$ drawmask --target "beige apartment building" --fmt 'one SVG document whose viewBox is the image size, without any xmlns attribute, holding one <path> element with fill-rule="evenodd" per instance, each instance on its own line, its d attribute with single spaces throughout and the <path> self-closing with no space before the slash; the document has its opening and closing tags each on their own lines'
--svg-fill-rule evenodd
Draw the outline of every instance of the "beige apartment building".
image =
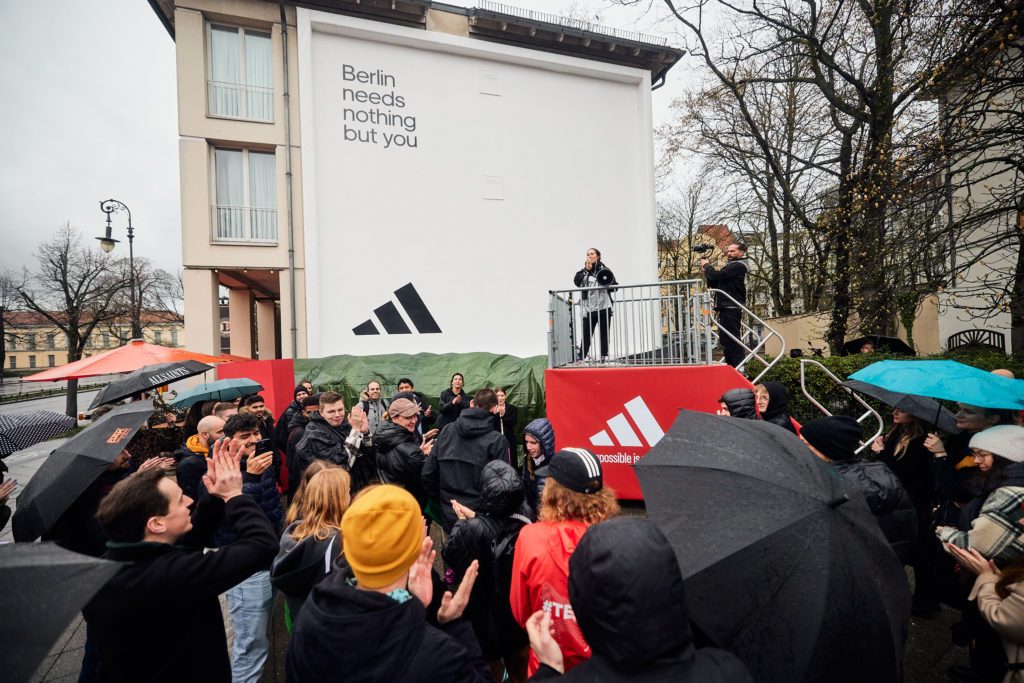
<svg viewBox="0 0 1024 683">
<path fill-rule="evenodd" d="M 66 336 L 44 316 L 32 311 L 4 311 L 5 350 L 5 371 L 29 371 L 59 366 L 68 363 L 68 348 Z M 145 310 L 141 315 L 144 339 L 148 342 L 169 347 L 184 347 L 185 325 L 181 316 L 172 311 Z M 122 346 L 130 337 L 130 320 L 120 319 L 105 325 L 98 326 L 87 342 L 83 358 Z"/>
<path fill-rule="evenodd" d="M 176 45 L 182 232 L 186 326 L 184 344 L 193 351 L 220 353 L 222 331 L 229 330 L 231 354 L 263 359 L 371 351 L 453 350 L 468 332 L 458 329 L 462 308 L 440 309 L 435 291 L 453 287 L 449 281 L 431 283 L 432 274 L 402 273 L 381 285 L 383 296 L 400 295 L 398 308 L 373 290 L 360 290 L 366 301 L 352 302 L 353 289 L 330 283 L 343 276 L 364 284 L 377 280 L 364 274 L 383 272 L 397 243 L 413 254 L 397 253 L 403 264 L 443 271 L 424 257 L 443 230 L 432 226 L 416 227 L 412 220 L 437 218 L 455 250 L 472 242 L 451 226 L 464 219 L 470 236 L 483 210 L 494 225 L 530 226 L 540 236 L 567 222 L 559 212 L 580 211 L 561 197 L 547 198 L 554 188 L 544 173 L 555 173 L 615 205 L 639 207 L 653 229 L 653 170 L 649 94 L 683 53 L 638 34 L 614 31 L 481 0 L 479 8 L 465 9 L 424 0 L 325 0 L 309 3 L 256 0 L 148 0 Z M 418 131 L 419 149 L 399 152 L 348 145 L 341 156 L 323 141 L 353 122 L 331 113 L 326 118 L 338 126 L 325 137 L 320 118 L 313 143 L 313 114 L 336 85 L 325 74 L 358 82 L 361 105 L 395 82 L 393 76 L 344 68 L 330 50 L 351 54 L 352 46 L 365 46 L 381 59 L 412 48 L 426 57 L 396 56 L 395 65 L 409 68 L 402 85 L 422 89 L 450 87 L 456 67 L 452 54 L 484 71 L 457 84 L 470 86 L 469 105 L 498 118 L 506 113 L 493 104 L 523 107 L 508 110 L 509 121 L 524 119 L 537 110 L 536 102 L 517 103 L 509 94 L 532 94 L 531 82 L 547 87 L 546 79 L 562 79 L 547 97 L 552 122 L 600 131 L 621 129 L 619 159 L 594 160 L 578 153 L 536 165 L 547 151 L 539 141 L 548 127 L 543 121 L 520 143 L 512 125 L 504 148 L 480 161 L 483 193 L 475 196 L 478 180 L 458 186 L 469 204 L 465 214 L 442 214 L 458 200 L 426 185 L 465 169 L 462 158 L 485 146 L 482 136 L 444 110 L 432 119 L 450 128 Z M 402 185 L 393 203 L 408 214 L 386 217 L 391 190 L 370 198 L 404 163 L 407 175 L 423 179 L 422 187 Z M 345 156 L 362 188 L 326 172 L 314 174 L 313 149 L 323 159 Z M 631 193 L 625 202 L 580 174 L 604 166 L 621 175 L 608 181 Z M 430 119 L 432 108 L 467 109 L 436 93 L 419 97 L 421 119 Z M 543 344 L 547 284 L 538 284 L 537 329 L 530 336 Z M 577 100 L 594 112 L 592 122 L 569 110 L 576 121 L 558 122 L 558 115 Z M 458 254 L 468 282 L 481 258 L 467 251 Z M 594 207 L 595 218 L 579 216 L 581 237 L 609 211 Z M 591 94 L 605 92 L 616 120 L 611 125 L 600 120 L 605 102 Z M 221 325 L 219 293 L 228 289 L 228 322 Z M 340 210 L 326 202 L 344 189 L 351 193 Z M 407 305 L 422 295 L 431 305 L 416 312 Z M 514 249 L 530 240 L 504 231 Z M 391 114 L 377 114 L 371 124 L 392 125 Z M 453 147 L 445 136 L 464 134 L 470 139 Z M 358 154 L 379 155 L 365 170 Z M 405 327 L 405 338 L 392 336 L 392 326 Z M 594 140 L 596 133 L 584 129 L 580 140 Z M 451 61 L 425 66 L 434 55 Z M 537 189 L 520 189 L 520 181 L 537 183 Z M 566 186 L 564 196 L 578 195 L 578 187 Z M 517 153 L 531 161 L 515 167 Z M 639 241 L 622 237 L 624 249 Z"/>
</svg>

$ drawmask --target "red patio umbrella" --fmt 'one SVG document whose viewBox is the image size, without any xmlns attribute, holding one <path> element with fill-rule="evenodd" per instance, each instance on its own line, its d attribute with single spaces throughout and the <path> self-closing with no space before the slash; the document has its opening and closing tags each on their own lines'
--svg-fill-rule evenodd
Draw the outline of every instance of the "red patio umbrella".
<svg viewBox="0 0 1024 683">
<path fill-rule="evenodd" d="M 148 365 L 189 360 L 210 364 L 226 362 L 225 358 L 147 343 L 141 340 L 132 340 L 127 345 L 98 354 L 35 374 L 24 377 L 24 381 L 57 381 L 90 377 L 111 374 L 131 372 Z"/>
</svg>

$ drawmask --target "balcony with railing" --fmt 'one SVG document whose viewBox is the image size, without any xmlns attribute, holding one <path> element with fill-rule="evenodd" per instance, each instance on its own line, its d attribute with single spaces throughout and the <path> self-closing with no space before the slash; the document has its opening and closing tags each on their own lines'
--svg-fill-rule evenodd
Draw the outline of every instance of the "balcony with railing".
<svg viewBox="0 0 1024 683">
<path fill-rule="evenodd" d="M 213 232 L 213 241 L 234 243 L 241 242 L 275 245 L 277 241 L 277 209 L 224 205 L 213 205 L 212 210 Z"/>
<path fill-rule="evenodd" d="M 765 367 L 753 381 L 759 381 L 784 353 L 770 359 L 765 352 L 765 344 L 774 336 L 784 350 L 784 341 L 781 335 L 739 302 L 719 290 L 705 288 L 702 280 L 678 280 L 638 285 L 620 285 L 598 288 L 558 290 L 549 292 L 549 329 L 548 340 L 549 368 L 608 366 L 654 366 L 709 365 L 724 362 L 718 350 L 721 335 L 727 335 L 747 352 L 741 366 L 756 358 Z M 607 292 L 611 303 L 608 319 L 607 359 L 598 354 L 598 339 L 600 329 L 587 305 L 585 295 L 592 296 L 597 292 Z M 718 326 L 713 313 L 715 296 L 726 298 L 742 311 L 739 338 Z M 583 340 L 591 337 L 589 354 L 583 354 Z"/>
<path fill-rule="evenodd" d="M 273 122 L 274 116 L 273 88 L 212 80 L 208 80 L 208 113 L 212 116 L 267 122 Z"/>
</svg>

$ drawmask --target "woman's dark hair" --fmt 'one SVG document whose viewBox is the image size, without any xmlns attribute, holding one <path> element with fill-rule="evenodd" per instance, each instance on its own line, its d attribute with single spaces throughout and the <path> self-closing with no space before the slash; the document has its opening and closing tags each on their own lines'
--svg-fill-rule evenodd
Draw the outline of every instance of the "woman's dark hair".
<svg viewBox="0 0 1024 683">
<path fill-rule="evenodd" d="M 905 454 L 909 446 L 910 442 L 927 434 L 927 430 L 924 421 L 912 415 L 910 424 L 894 424 L 885 434 L 885 440 L 896 439 L 893 451 L 893 456 L 898 458 Z"/>
<path fill-rule="evenodd" d="M 197 428 L 198 422 L 205 416 L 201 413 L 204 406 L 202 402 L 194 403 L 188 410 L 183 425 L 183 435 L 186 439 L 198 432 Z"/>
<path fill-rule="evenodd" d="M 592 247 L 588 249 L 595 251 L 596 255 L 597 253 L 598 260 L 601 260 L 602 256 L 601 251 L 594 247 Z"/>
<path fill-rule="evenodd" d="M 992 454 L 992 466 L 988 472 L 983 475 L 986 491 L 992 491 L 999 487 L 1006 478 L 1005 468 L 1013 462 L 996 454 Z"/>
<path fill-rule="evenodd" d="M 450 379 L 449 388 L 452 388 L 453 382 L 455 377 L 457 376 L 462 378 L 464 383 L 465 380 L 464 375 L 460 372 L 455 372 Z"/>
</svg>

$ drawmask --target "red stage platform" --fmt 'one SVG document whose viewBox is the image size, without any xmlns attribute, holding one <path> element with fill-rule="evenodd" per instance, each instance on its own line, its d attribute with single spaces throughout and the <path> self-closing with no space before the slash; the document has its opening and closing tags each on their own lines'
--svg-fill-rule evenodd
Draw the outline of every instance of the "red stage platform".
<svg viewBox="0 0 1024 683">
<path fill-rule="evenodd" d="M 632 466 L 654 446 L 671 426 L 680 408 L 715 413 L 719 407 L 718 399 L 727 390 L 741 387 L 752 388 L 751 383 L 731 367 L 723 365 L 702 366 L 572 368 L 550 369 L 545 372 L 547 415 L 556 432 L 556 448 L 572 446 L 586 447 L 595 453 L 602 462 L 606 483 L 614 489 L 620 499 L 639 500 L 644 498 Z"/>
</svg>

